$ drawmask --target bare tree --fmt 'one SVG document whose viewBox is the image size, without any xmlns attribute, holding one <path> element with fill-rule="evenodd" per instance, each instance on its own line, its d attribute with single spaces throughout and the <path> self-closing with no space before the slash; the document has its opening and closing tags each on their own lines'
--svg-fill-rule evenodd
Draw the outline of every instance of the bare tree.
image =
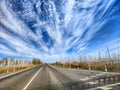
<svg viewBox="0 0 120 90">
<path fill-rule="evenodd" d="M 111 60 L 110 52 L 108 47 L 107 45 L 107 49 L 108 59 Z"/>
</svg>

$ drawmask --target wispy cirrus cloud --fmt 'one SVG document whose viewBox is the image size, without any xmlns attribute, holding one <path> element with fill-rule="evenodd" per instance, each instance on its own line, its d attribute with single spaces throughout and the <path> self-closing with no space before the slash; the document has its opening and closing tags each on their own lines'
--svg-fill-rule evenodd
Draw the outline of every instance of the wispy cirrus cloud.
<svg viewBox="0 0 120 90">
<path fill-rule="evenodd" d="M 120 34 L 119 30 L 120 26 L 118 23 L 119 23 L 120 18 L 120 14 L 116 12 L 120 11 L 119 5 L 120 5 L 119 1 L 117 0 L 105 0 L 107 1 L 99 0 L 101 1 L 91 0 L 86 1 L 84 0 L 81 1 L 77 0 L 68 0 L 64 1 L 64 0 L 60 1 L 50 0 L 51 1 L 43 0 L 36 0 L 32 1 L 28 0 L 13 0 L 15 1 L 7 0 L 3 0 L 1 1 L 0 2 L 0 51 L 1 57 L 10 56 L 17 57 L 17 56 L 21 57 L 34 58 L 40 58 L 45 61 L 53 61 L 57 59 L 64 58 L 68 58 L 72 55 L 71 54 L 75 56 L 76 57 L 82 54 L 89 54 L 94 52 L 100 48 L 105 44 L 120 38 L 119 36 Z M 107 37 L 109 36 L 110 38 Z"/>
</svg>

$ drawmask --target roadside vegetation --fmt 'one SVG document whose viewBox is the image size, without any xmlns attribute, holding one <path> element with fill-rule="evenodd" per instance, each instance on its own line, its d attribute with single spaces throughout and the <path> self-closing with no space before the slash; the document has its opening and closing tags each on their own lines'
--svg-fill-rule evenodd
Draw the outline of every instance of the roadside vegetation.
<svg viewBox="0 0 120 90">
<path fill-rule="evenodd" d="M 32 67 L 39 65 L 43 64 L 41 63 L 43 62 L 39 59 L 27 60 L 19 60 L 7 58 L 4 58 L 0 60 L 0 74 L 5 73 L 7 73 L 15 71 L 24 69 Z"/>
<path fill-rule="evenodd" d="M 109 72 L 120 72 L 120 58 L 119 49 L 118 47 L 117 51 L 110 53 L 110 51 L 108 47 L 106 49 L 105 55 L 101 54 L 101 52 L 97 52 L 99 53 L 95 56 L 94 57 L 85 55 L 82 56 L 82 55 L 78 58 L 80 59 L 75 60 L 68 58 L 70 59 L 65 59 L 58 61 L 55 62 L 51 64 L 51 65 L 63 68 L 73 68 L 82 69 L 91 70 L 95 70 Z"/>
<path fill-rule="evenodd" d="M 111 61 L 107 62 L 108 61 L 91 61 L 90 63 L 83 61 L 80 62 L 76 61 L 70 61 L 72 62 L 67 63 L 69 62 L 62 63 L 60 62 L 52 63 L 51 65 L 63 68 L 74 68 L 79 69 L 94 70 L 102 71 L 111 72 L 120 72 L 120 62 L 114 63 L 116 62 Z"/>
</svg>

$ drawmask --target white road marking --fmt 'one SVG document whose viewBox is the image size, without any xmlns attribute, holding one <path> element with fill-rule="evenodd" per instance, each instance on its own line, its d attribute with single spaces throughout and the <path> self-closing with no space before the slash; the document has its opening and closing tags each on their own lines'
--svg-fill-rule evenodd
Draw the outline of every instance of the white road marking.
<svg viewBox="0 0 120 90">
<path fill-rule="evenodd" d="M 86 77 L 79 79 L 85 81 L 91 79 L 89 77 Z"/>
<path fill-rule="evenodd" d="M 110 90 L 112 89 L 112 86 L 120 85 L 120 83 L 114 83 L 116 84 L 111 84 L 99 87 L 88 89 L 86 90 L 95 90 L 98 89 L 107 90 L 111 89 Z"/>
<path fill-rule="evenodd" d="M 43 68 L 40 68 L 37 72 L 31 79 L 28 83 L 22 90 L 26 90 L 31 83 L 41 70 Z"/>
<path fill-rule="evenodd" d="M 3 79 L 13 75 L 15 75 L 19 73 L 26 72 L 24 71 L 30 70 L 36 67 L 31 67 L 33 68 L 22 69 L 24 70 L 15 71 L 15 72 L 4 75 L 4 73 L 1 77 L 0 75 L 0 79 Z"/>
<path fill-rule="evenodd" d="M 116 84 L 111 84 L 100 87 L 98 87 L 104 90 L 113 89 L 111 87 L 113 86 L 120 85 L 120 83 L 114 83 Z M 109 89 L 106 89 L 107 88 Z"/>
<path fill-rule="evenodd" d="M 100 89 L 105 90 L 111 90 L 113 88 L 107 87 L 103 87 Z"/>
</svg>

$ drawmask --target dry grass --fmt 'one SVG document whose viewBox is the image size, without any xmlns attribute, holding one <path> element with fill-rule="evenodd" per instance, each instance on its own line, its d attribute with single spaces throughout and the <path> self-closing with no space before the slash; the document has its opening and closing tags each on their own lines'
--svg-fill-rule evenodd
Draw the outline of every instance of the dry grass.
<svg viewBox="0 0 120 90">
<path fill-rule="evenodd" d="M 72 62 L 71 62 L 67 63 L 69 62 L 63 63 L 60 62 L 54 63 L 52 65 L 65 68 L 70 68 L 68 67 L 73 68 L 87 69 L 89 69 L 90 66 L 91 70 L 105 71 L 105 66 L 109 72 L 120 72 L 120 63 L 118 62 L 119 63 L 114 63 L 111 61 L 110 60 L 108 64 L 107 61 L 92 61 L 88 63 L 89 62 L 83 62 L 85 61 L 81 62 L 74 61 Z"/>
<path fill-rule="evenodd" d="M 0 74 L 4 73 L 11 72 L 24 69 L 29 68 L 35 66 L 33 65 L 28 65 L 24 66 L 15 66 L 5 67 L 1 67 L 0 70 Z"/>
</svg>

